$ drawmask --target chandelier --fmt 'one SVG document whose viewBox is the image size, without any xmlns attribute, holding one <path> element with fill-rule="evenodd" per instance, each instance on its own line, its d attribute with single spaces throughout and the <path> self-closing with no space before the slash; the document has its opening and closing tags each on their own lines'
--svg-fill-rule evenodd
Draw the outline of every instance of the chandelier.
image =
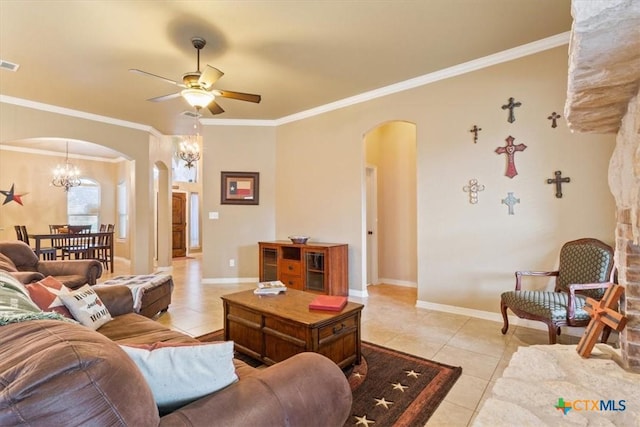
<svg viewBox="0 0 640 427">
<path fill-rule="evenodd" d="M 56 187 L 63 187 L 66 193 L 71 187 L 81 186 L 81 182 L 79 177 L 80 173 L 79 169 L 69 162 L 68 151 L 68 140 L 66 146 L 66 159 L 64 165 L 57 165 L 53 172 L 53 177 L 51 184 Z"/>
<path fill-rule="evenodd" d="M 195 134 L 183 137 L 184 139 L 180 142 L 178 152 L 178 157 L 186 162 L 186 167 L 190 169 L 195 165 L 193 164 L 200 159 L 199 140 L 198 126 L 199 108 L 196 108 L 197 111 L 194 117 L 195 122 L 194 124 Z"/>
<path fill-rule="evenodd" d="M 187 136 L 184 140 L 180 142 L 178 154 L 179 157 L 186 162 L 186 167 L 190 169 L 193 167 L 194 163 L 200 159 L 200 154 L 197 134 L 192 136 Z"/>
</svg>

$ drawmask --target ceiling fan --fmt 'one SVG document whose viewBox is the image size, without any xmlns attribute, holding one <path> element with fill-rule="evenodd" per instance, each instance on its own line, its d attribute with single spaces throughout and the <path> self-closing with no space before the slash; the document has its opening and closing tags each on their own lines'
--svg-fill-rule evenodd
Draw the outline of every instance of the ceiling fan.
<svg viewBox="0 0 640 427">
<path fill-rule="evenodd" d="M 225 74 L 213 66 L 207 65 L 203 72 L 200 71 L 200 51 L 206 44 L 206 39 L 199 37 L 193 37 L 191 40 L 192 44 L 197 51 L 197 71 L 188 72 L 183 75 L 182 79 L 182 83 L 157 75 L 137 69 L 130 69 L 129 71 L 139 74 L 154 77 L 175 85 L 184 89 L 178 92 L 148 99 L 148 101 L 157 102 L 169 100 L 181 96 L 192 106 L 199 110 L 205 107 L 213 114 L 219 114 L 225 111 L 214 101 L 215 97 L 219 97 L 251 102 L 258 103 L 261 101 L 261 96 L 253 94 L 214 89 L 213 84 Z"/>
</svg>

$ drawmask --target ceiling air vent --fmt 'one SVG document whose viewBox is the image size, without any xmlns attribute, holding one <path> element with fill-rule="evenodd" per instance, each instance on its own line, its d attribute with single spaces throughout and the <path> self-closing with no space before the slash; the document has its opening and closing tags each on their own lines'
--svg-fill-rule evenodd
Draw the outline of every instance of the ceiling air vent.
<svg viewBox="0 0 640 427">
<path fill-rule="evenodd" d="M 9 71 L 13 71 L 14 72 L 18 70 L 19 66 L 18 64 L 12 63 L 11 62 L 0 59 L 0 69 L 4 69 Z"/>
<path fill-rule="evenodd" d="M 187 111 L 183 111 L 183 112 L 179 114 L 181 115 L 192 118 L 197 118 L 202 117 L 202 114 L 192 111 Z"/>
</svg>

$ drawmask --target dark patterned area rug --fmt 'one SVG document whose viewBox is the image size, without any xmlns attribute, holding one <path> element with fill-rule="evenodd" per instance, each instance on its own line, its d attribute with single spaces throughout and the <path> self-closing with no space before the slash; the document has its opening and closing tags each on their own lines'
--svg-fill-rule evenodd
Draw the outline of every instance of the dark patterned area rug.
<svg viewBox="0 0 640 427">
<path fill-rule="evenodd" d="M 353 402 L 351 415 L 343 425 L 350 426 L 384 427 L 389 426 L 423 426 L 435 411 L 462 373 L 462 368 L 443 364 L 367 342 L 362 342 L 362 363 L 344 370 L 353 393 Z M 201 341 L 218 341 L 224 337 L 221 330 L 197 338 Z M 253 366 L 260 366 L 260 362 L 237 353 L 235 356 Z"/>
</svg>

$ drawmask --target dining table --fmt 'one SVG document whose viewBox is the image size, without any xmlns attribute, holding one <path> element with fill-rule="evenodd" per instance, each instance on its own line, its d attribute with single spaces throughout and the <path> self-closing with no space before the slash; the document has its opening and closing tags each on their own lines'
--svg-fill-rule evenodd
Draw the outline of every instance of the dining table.
<svg viewBox="0 0 640 427">
<path fill-rule="evenodd" d="M 111 273 L 114 271 L 114 265 L 113 258 L 114 254 L 113 231 L 106 232 L 76 233 L 60 233 L 28 234 L 29 238 L 34 240 L 34 253 L 40 258 L 42 248 L 49 247 L 53 247 L 61 251 L 66 249 L 70 249 L 70 244 L 64 242 L 72 242 L 77 239 L 84 239 L 89 242 L 86 249 L 86 258 L 98 259 L 96 250 L 91 249 L 97 248 L 99 243 L 104 245 L 105 249 L 105 254 L 107 255 L 106 262 Z M 49 241 L 49 245 L 43 244 Z"/>
</svg>

